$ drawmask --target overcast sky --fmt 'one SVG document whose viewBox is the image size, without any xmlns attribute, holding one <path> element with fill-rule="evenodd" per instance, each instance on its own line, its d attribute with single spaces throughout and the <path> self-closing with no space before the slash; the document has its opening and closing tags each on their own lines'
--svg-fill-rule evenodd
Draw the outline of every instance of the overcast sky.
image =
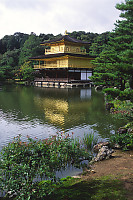
<svg viewBox="0 0 133 200">
<path fill-rule="evenodd" d="M 55 35 L 61 33 L 63 35 L 66 29 L 68 32 L 77 31 L 83 31 L 87 32 L 100 33 L 114 29 L 114 24 L 119 17 L 120 12 L 115 8 L 115 5 L 124 1 L 125 0 L 0 0 L 0 40 L 4 36 L 13 34 L 16 32 L 28 33 L 29 35 L 32 31 L 38 35 L 41 33 L 52 33 Z"/>
</svg>

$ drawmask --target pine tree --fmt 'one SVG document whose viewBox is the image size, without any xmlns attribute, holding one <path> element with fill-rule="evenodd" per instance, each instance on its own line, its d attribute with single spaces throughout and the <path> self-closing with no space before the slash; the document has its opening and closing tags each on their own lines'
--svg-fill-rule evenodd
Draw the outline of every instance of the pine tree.
<svg viewBox="0 0 133 200">
<path fill-rule="evenodd" d="M 92 79 L 99 84 L 100 84 L 118 87 L 122 90 L 124 90 L 126 82 L 130 82 L 130 87 L 132 87 L 133 77 L 133 0 L 125 0 L 125 3 L 117 4 L 115 7 L 123 12 L 119 16 L 123 19 L 118 21 L 117 21 L 115 25 L 115 29 L 111 34 L 111 36 L 107 46 L 106 47 L 102 52 L 99 57 L 98 56 L 94 62 L 96 66 Z"/>
</svg>

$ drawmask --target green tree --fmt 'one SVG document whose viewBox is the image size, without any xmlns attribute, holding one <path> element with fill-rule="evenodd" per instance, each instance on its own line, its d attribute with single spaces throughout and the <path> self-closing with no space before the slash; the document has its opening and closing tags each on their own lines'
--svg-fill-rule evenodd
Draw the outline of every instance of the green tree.
<svg viewBox="0 0 133 200">
<path fill-rule="evenodd" d="M 39 37 L 38 37 L 34 34 L 32 33 L 29 37 L 25 42 L 20 54 L 19 61 L 19 65 L 21 65 L 28 61 L 29 59 L 29 57 L 31 57 L 39 55 L 45 53 L 42 51 L 44 51 L 42 47 L 40 45 L 40 41 Z"/>
<path fill-rule="evenodd" d="M 111 36 L 107 46 L 101 53 L 97 59 L 93 62 L 96 66 L 92 80 L 98 83 L 99 84 L 103 84 L 107 86 L 109 85 L 113 86 L 114 85 L 124 91 L 126 82 L 130 82 L 130 86 L 132 86 L 133 74 L 133 43 L 133 1 L 131 0 L 125 0 L 125 3 L 118 4 L 117 3 L 116 8 L 122 11 L 120 17 L 123 18 L 121 21 L 117 21 L 115 25 L 115 29 L 111 34 Z"/>
<path fill-rule="evenodd" d="M 1 81 L 5 81 L 7 79 L 13 79 L 15 71 L 13 70 L 11 66 L 7 65 L 3 66 L 1 66 L 0 69 L 0 79 Z"/>
<path fill-rule="evenodd" d="M 19 44 L 19 48 L 22 48 L 25 42 L 29 37 L 29 35 L 24 33 L 19 32 L 15 32 L 17 33 L 14 33 L 14 36 L 16 40 Z"/>
<path fill-rule="evenodd" d="M 16 77 L 14 76 L 15 72 L 18 68 L 18 63 L 19 53 L 20 53 L 19 49 L 15 49 L 15 50 L 5 52 L 1 57 L 2 57 L 0 61 L 0 76 L 2 80 L 8 79 L 12 79 Z"/>
<path fill-rule="evenodd" d="M 15 50 L 5 52 L 3 55 L 1 60 L 0 63 L 1 66 L 8 65 L 14 68 L 17 66 L 18 66 L 18 62 L 20 51 L 19 49 L 15 49 Z"/>
<path fill-rule="evenodd" d="M 108 41 L 109 41 L 110 32 L 107 32 L 100 34 L 95 38 L 94 37 L 94 41 L 90 47 L 90 53 L 89 51 L 90 55 L 95 56 L 99 56 L 99 55 L 105 47 L 106 46 Z"/>
<path fill-rule="evenodd" d="M 4 67 L 0 67 L 0 81 L 2 81 L 6 79 L 5 74 L 5 68 Z"/>
<path fill-rule="evenodd" d="M 34 80 L 34 76 L 33 71 L 34 71 L 32 67 L 32 65 L 30 61 L 28 61 L 24 63 L 18 71 L 19 73 L 18 74 L 18 78 L 22 79 L 21 78 L 24 80 L 29 81 L 29 82 Z"/>
</svg>

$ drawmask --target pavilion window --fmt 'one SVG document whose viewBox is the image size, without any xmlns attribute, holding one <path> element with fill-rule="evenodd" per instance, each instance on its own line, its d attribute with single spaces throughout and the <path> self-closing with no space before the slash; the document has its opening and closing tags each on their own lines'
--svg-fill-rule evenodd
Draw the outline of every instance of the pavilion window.
<svg viewBox="0 0 133 200">
<path fill-rule="evenodd" d="M 69 51 L 69 47 L 66 47 L 66 51 Z"/>
<path fill-rule="evenodd" d="M 79 48 L 76 48 L 76 52 L 79 52 Z"/>
</svg>

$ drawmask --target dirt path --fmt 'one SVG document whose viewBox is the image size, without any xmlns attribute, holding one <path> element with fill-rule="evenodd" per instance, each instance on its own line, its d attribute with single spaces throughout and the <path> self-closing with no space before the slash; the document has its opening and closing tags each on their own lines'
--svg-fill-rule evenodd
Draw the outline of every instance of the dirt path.
<svg viewBox="0 0 133 200">
<path fill-rule="evenodd" d="M 113 156 L 111 159 L 103 161 L 97 162 L 93 165 L 92 166 L 92 172 L 87 174 L 84 178 L 97 178 L 103 176 L 111 175 L 115 178 L 121 179 L 124 183 L 125 188 L 128 190 L 127 199 L 129 200 L 133 200 L 133 151 L 123 152 L 119 150 L 117 150 L 111 155 Z"/>
</svg>

